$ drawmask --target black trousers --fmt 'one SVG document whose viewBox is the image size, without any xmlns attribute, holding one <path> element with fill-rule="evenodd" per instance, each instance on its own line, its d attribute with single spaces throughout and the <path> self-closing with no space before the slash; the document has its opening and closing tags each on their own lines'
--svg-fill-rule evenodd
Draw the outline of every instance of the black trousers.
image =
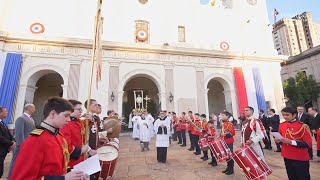
<svg viewBox="0 0 320 180">
<path fill-rule="evenodd" d="M 212 162 L 217 163 L 215 156 L 214 157 L 212 150 L 211 152 L 211 148 L 210 150 L 212 159 Z"/>
<path fill-rule="evenodd" d="M 232 159 L 228 159 L 227 162 L 227 167 L 230 169 L 228 170 L 233 170 L 234 166 L 234 160 Z M 229 148 L 232 154 L 233 152 L 233 144 L 227 144 L 227 145 Z"/>
<path fill-rule="evenodd" d="M 165 163 L 166 162 L 167 154 L 167 147 L 157 147 L 157 158 L 158 162 L 162 162 Z"/>
<path fill-rule="evenodd" d="M 287 173 L 289 180 L 310 180 L 310 176 L 309 169 L 310 165 L 309 161 L 300 161 L 288 159 L 284 158 L 284 160 L 286 168 Z"/>
<path fill-rule="evenodd" d="M 204 155 L 205 158 L 208 158 L 208 150 L 204 151 L 202 151 Z"/>
<path fill-rule="evenodd" d="M 174 127 L 173 130 L 174 132 L 172 136 L 173 141 L 177 141 L 177 134 L 176 127 Z"/>
<path fill-rule="evenodd" d="M 7 149 L 3 148 L 1 148 L 0 151 L 0 179 L 3 175 L 4 169 L 4 161 L 7 154 Z"/>
<path fill-rule="evenodd" d="M 181 130 L 182 144 L 185 145 L 186 145 L 186 130 Z"/>
<path fill-rule="evenodd" d="M 195 147 L 196 151 L 196 153 L 201 153 L 201 152 L 198 142 L 200 137 L 198 136 L 200 135 L 193 135 L 193 141 L 194 145 L 193 146 Z"/>
<path fill-rule="evenodd" d="M 177 136 L 179 144 L 180 143 L 182 143 L 181 131 L 177 131 Z"/>
<path fill-rule="evenodd" d="M 272 148 L 271 143 L 270 135 L 270 131 L 268 129 L 266 132 L 268 139 L 265 138 L 264 142 L 265 146 L 265 148 L 270 149 L 268 148 Z"/>
<path fill-rule="evenodd" d="M 196 148 L 194 146 L 194 141 L 193 143 L 194 139 L 193 141 L 194 138 L 192 134 L 191 135 L 191 131 L 188 131 L 189 133 L 190 142 L 191 146 L 190 148 L 192 149 Z"/>
</svg>

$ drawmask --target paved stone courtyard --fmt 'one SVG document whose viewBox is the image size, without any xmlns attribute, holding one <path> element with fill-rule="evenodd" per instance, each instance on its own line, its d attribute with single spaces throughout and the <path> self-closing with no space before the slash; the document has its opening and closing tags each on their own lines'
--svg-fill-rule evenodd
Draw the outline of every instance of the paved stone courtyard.
<svg viewBox="0 0 320 180">
<path fill-rule="evenodd" d="M 199 158 L 202 156 L 196 156 L 191 152 L 187 150 L 189 148 L 189 144 L 185 147 L 181 147 L 174 141 L 168 150 L 167 164 L 158 163 L 156 159 L 156 154 L 155 141 L 153 138 L 150 144 L 150 151 L 141 152 L 139 142 L 132 139 L 130 135 L 125 134 L 120 137 L 120 154 L 117 163 L 114 180 L 202 180 L 209 179 L 218 180 L 229 179 L 244 180 L 246 179 L 241 171 L 235 163 L 235 174 L 230 176 L 229 177 L 220 172 L 225 169 L 226 163 L 219 164 L 217 167 L 212 167 L 207 164 L 209 161 L 204 162 Z M 272 175 L 268 176 L 268 180 L 288 180 L 284 165 L 283 160 L 279 153 L 273 151 L 265 150 L 265 156 L 269 165 L 273 171 Z M 312 160 L 310 171 L 312 179 L 319 179 L 320 171 L 320 164 Z M 12 155 L 10 153 L 7 157 L 5 163 L 5 172 L 3 177 L 7 176 L 9 166 Z M 239 130 L 237 133 L 235 147 L 239 147 Z M 273 147 L 277 147 L 274 144 Z M 314 146 L 315 148 L 315 141 Z"/>
</svg>

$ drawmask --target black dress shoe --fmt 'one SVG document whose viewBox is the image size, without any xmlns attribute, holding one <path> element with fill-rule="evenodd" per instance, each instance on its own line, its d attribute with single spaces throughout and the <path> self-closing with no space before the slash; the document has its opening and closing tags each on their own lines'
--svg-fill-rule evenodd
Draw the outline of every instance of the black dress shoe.
<svg viewBox="0 0 320 180">
<path fill-rule="evenodd" d="M 182 144 L 182 142 L 178 142 L 177 144 Z"/>
<path fill-rule="evenodd" d="M 208 159 L 208 157 L 204 157 L 203 160 L 203 161 L 207 161 Z"/>
<path fill-rule="evenodd" d="M 204 159 L 204 156 L 203 156 L 199 159 Z"/>
<path fill-rule="evenodd" d="M 186 145 L 182 144 L 183 145 L 179 145 L 182 147 L 186 147 Z"/>
<path fill-rule="evenodd" d="M 212 161 L 207 164 L 211 165 L 213 164 L 213 161 Z"/>
<path fill-rule="evenodd" d="M 273 151 L 276 152 L 281 152 L 281 150 L 275 150 L 277 151 Z"/>
<path fill-rule="evenodd" d="M 202 153 L 196 152 L 193 153 L 196 155 L 200 155 Z"/>
<path fill-rule="evenodd" d="M 195 150 L 190 148 L 187 150 L 191 151 Z"/>
<path fill-rule="evenodd" d="M 214 167 L 218 165 L 217 162 L 215 162 L 211 165 Z"/>
<path fill-rule="evenodd" d="M 234 174 L 234 171 L 232 170 L 227 171 L 225 174 L 228 175 Z"/>
<path fill-rule="evenodd" d="M 221 172 L 223 173 L 227 173 L 229 170 L 228 166 L 224 171 Z"/>
</svg>

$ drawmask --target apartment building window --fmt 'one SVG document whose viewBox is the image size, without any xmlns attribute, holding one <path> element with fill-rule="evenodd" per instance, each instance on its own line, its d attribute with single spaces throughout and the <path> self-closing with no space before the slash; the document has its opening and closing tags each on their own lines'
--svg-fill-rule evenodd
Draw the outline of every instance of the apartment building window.
<svg viewBox="0 0 320 180">
<path fill-rule="evenodd" d="M 135 36 L 135 41 L 136 43 L 149 44 L 150 40 L 149 26 L 149 22 L 148 21 L 140 20 L 136 20 L 135 22 L 136 26 L 134 34 Z"/>
<path fill-rule="evenodd" d="M 185 42 L 185 27 L 183 26 L 178 26 L 178 41 L 181 42 Z"/>
</svg>

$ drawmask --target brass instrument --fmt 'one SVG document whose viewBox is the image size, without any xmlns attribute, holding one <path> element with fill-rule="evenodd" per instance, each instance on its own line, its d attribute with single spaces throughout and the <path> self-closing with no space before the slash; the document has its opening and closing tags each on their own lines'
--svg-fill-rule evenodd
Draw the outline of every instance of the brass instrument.
<svg viewBox="0 0 320 180">
<path fill-rule="evenodd" d="M 86 145 L 88 144 L 89 136 L 89 121 L 84 117 L 80 117 L 80 121 L 82 125 L 81 133 L 82 137 L 82 146 Z M 87 158 L 87 154 L 85 152 L 84 157 L 85 160 Z"/>
<path fill-rule="evenodd" d="M 197 131 L 202 132 L 203 129 L 195 125 L 191 120 L 187 119 L 187 121 L 191 126 L 197 130 Z"/>
</svg>

